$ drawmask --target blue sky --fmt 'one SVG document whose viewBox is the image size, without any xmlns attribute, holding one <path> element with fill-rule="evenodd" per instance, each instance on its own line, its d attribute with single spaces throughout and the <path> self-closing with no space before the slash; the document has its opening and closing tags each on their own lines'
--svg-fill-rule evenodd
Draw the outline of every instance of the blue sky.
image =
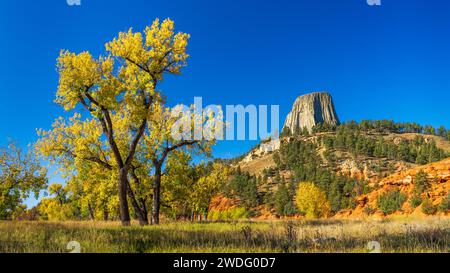
<svg viewBox="0 0 450 273">
<path fill-rule="evenodd" d="M 121 1 L 81 0 L 81 6 L 68 6 L 66 0 L 3 1 L 0 11 L 0 77 L 2 98 L 0 102 L 0 145 L 5 145 L 10 138 L 24 146 L 36 140 L 35 128 L 49 128 L 54 118 L 65 114 L 59 106 L 53 103 L 58 80 L 55 67 L 56 59 L 61 48 L 77 52 L 88 50 L 96 55 L 103 53 L 105 43 L 130 27 L 140 31 L 155 19 L 169 17 L 175 21 L 177 29 L 191 34 L 189 49 L 191 59 L 182 76 L 168 78 L 161 88 L 171 104 L 180 103 L 191 104 L 195 95 L 203 97 L 204 104 L 253 104 L 280 105 L 280 123 L 282 123 L 296 97 L 307 92 L 325 90 L 331 92 L 340 120 L 389 119 L 450 127 L 448 108 L 450 99 L 450 2 L 445 0 L 382 0 L 382 6 L 368 6 L 365 0 L 246 0 L 158 1 L 136 0 Z M 215 149 L 215 156 L 236 156 L 248 150 L 256 142 L 222 142 Z"/>
</svg>

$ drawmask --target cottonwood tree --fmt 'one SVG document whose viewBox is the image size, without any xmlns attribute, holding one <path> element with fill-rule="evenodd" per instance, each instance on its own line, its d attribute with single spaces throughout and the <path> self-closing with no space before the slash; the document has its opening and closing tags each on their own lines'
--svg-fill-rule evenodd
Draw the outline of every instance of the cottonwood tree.
<svg viewBox="0 0 450 273">
<path fill-rule="evenodd" d="M 300 182 L 297 189 L 295 202 L 298 208 L 299 212 L 303 214 L 309 218 L 314 218 L 327 217 L 330 212 L 330 206 L 325 193 L 313 183 L 309 182 Z"/>
<path fill-rule="evenodd" d="M 196 165 L 192 164 L 192 155 L 183 151 L 175 151 L 168 157 L 164 173 L 162 179 L 162 203 L 174 218 L 182 217 L 194 220 L 196 216 L 206 219 L 208 214 L 209 208 L 212 198 L 218 194 L 220 190 L 228 179 L 231 172 L 231 168 L 214 161 L 202 162 Z"/>
<path fill-rule="evenodd" d="M 191 196 L 191 199 L 193 210 L 201 215 L 202 213 L 206 219 L 209 211 L 209 207 L 211 203 L 212 198 L 217 195 L 224 186 L 228 180 L 231 174 L 231 168 L 222 164 L 216 162 L 212 164 L 212 168 L 208 174 L 200 177 L 196 183 L 194 184 Z"/>
<path fill-rule="evenodd" d="M 77 171 L 72 174 L 65 187 L 70 192 L 71 202 L 73 203 L 73 207 L 77 207 L 80 213 L 79 217 L 83 219 L 100 220 L 107 221 L 111 219 L 118 219 L 118 212 L 117 178 L 116 171 L 105 168 L 95 163 L 87 161 L 81 161 L 77 168 Z"/>
<path fill-rule="evenodd" d="M 39 155 L 47 160 L 51 165 L 59 167 L 57 171 L 68 181 L 66 186 L 71 193 L 73 199 L 79 203 L 81 214 L 88 214 L 90 218 L 95 219 L 96 212 L 100 210 L 105 214 L 111 214 L 110 212 L 117 210 L 112 208 L 117 203 L 117 182 L 117 166 L 113 164 L 112 153 L 106 140 L 102 139 L 102 130 L 99 122 L 95 119 L 86 119 L 82 120 L 80 114 L 75 114 L 74 116 L 66 119 L 60 117 L 52 124 L 52 129 L 47 131 L 43 130 L 37 131 L 40 137 L 35 145 L 35 149 Z"/>
<path fill-rule="evenodd" d="M 60 118 L 55 121 L 52 129 L 48 131 L 40 130 L 38 135 L 42 136 L 36 144 L 36 149 L 53 164 L 60 166 L 60 171 L 69 181 L 68 186 L 72 186 L 72 196 L 78 196 L 81 210 L 88 213 L 92 219 L 97 218 L 99 213 L 103 213 L 103 220 L 108 219 L 108 215 L 115 215 L 114 205 L 117 201 L 116 197 L 117 191 L 111 181 L 116 180 L 118 167 L 113 160 L 113 153 L 106 140 L 102 139 L 102 132 L 95 119 L 89 119 L 81 120 L 80 114 L 76 114 L 72 117 L 67 119 Z M 172 132 L 173 125 L 179 121 L 186 121 L 184 129 L 194 131 L 194 120 L 196 116 L 193 111 L 183 112 L 181 116 L 173 114 L 171 109 L 164 107 L 162 103 L 155 103 L 151 108 L 151 116 L 144 137 L 145 141 L 136 149 L 135 157 L 131 165 L 127 181 L 127 194 L 132 206 L 134 214 L 142 225 L 148 225 L 149 207 L 160 206 L 160 191 L 154 189 L 160 188 L 162 172 L 166 158 L 175 151 L 180 150 L 208 154 L 214 142 L 215 130 L 223 126 L 220 115 L 200 115 L 201 131 L 203 139 L 195 140 L 174 139 Z M 117 119 L 115 131 L 120 138 L 119 146 L 121 150 L 126 148 L 128 129 L 124 125 L 128 124 L 127 115 L 113 116 L 113 120 Z M 215 125 L 210 130 L 206 124 Z M 175 158 L 183 164 L 182 158 Z"/>
<path fill-rule="evenodd" d="M 102 135 L 101 127 L 96 119 L 87 119 L 81 120 L 80 114 L 76 114 L 72 117 L 67 119 L 59 118 L 54 122 L 52 129 L 47 131 L 39 130 L 40 138 L 35 146 L 37 151 L 53 165 L 59 166 L 59 171 L 68 181 L 68 185 L 71 189 L 72 195 L 76 197 L 83 214 L 88 214 L 91 219 L 102 218 L 106 220 L 117 215 L 118 197 L 117 185 L 118 173 L 118 166 L 115 162 L 112 150 Z M 147 202 L 134 192 L 141 192 L 148 193 L 150 186 L 146 190 L 141 187 L 149 184 L 144 176 L 149 176 L 152 162 L 141 161 L 140 152 L 144 147 L 140 145 L 136 150 L 135 157 L 129 172 L 129 180 L 135 181 L 132 177 L 139 176 L 140 188 L 132 187 L 127 180 L 127 194 L 132 203 L 134 212 L 142 226 L 148 224 L 148 219 L 145 211 L 139 209 L 142 205 L 136 207 L 137 203 Z M 127 117 L 123 115 L 118 116 L 112 115 L 115 126 L 115 134 L 120 137 L 119 146 L 121 150 L 126 149 L 128 136 Z"/>
<path fill-rule="evenodd" d="M 205 164 L 201 163 L 197 165 L 192 164 L 192 155 L 181 150 L 179 150 L 171 153 L 166 160 L 165 169 L 163 173 L 161 184 L 161 202 L 164 213 L 176 219 L 182 218 L 186 219 L 191 216 L 193 212 L 192 207 L 192 199 L 191 197 L 193 190 L 195 184 L 201 176 L 206 175 L 207 170 Z"/>
<path fill-rule="evenodd" d="M 40 202 L 37 207 L 40 217 L 43 219 L 55 221 L 62 221 L 76 218 L 77 211 L 72 207 L 72 203 L 70 199 L 68 190 L 60 183 L 54 183 L 48 187 L 48 193 L 52 197 L 43 198 Z"/>
<path fill-rule="evenodd" d="M 220 109 L 215 109 L 218 111 L 195 109 L 195 106 L 185 109 L 180 106 L 174 107 L 173 109 L 165 108 L 163 104 L 155 103 L 152 113 L 152 122 L 149 123 L 149 134 L 144 136 L 146 151 L 145 157 L 153 163 L 154 171 L 153 196 L 152 213 L 152 224 L 159 224 L 160 209 L 161 203 L 161 184 L 164 167 L 168 156 L 174 152 L 179 150 L 183 150 L 189 153 L 197 154 L 210 155 L 211 149 L 217 139 L 222 137 L 224 126 L 222 113 Z"/>
<path fill-rule="evenodd" d="M 173 20 L 167 19 L 160 23 L 158 19 L 142 33 L 130 31 L 123 33 L 119 33 L 118 37 L 106 44 L 107 55 L 94 58 L 88 51 L 77 54 L 66 51 L 62 51 L 58 60 L 59 83 L 56 102 L 64 107 L 66 111 L 72 110 L 79 111 L 79 106 L 84 107 L 93 118 L 85 120 L 79 119 L 79 123 L 88 122 L 90 130 L 102 133 L 93 137 L 100 138 L 106 142 L 111 155 L 102 157 L 97 151 L 89 156 L 75 154 L 74 157 L 89 160 L 105 167 L 116 171 L 121 223 L 126 226 L 130 224 L 130 217 L 127 196 L 129 186 L 128 178 L 139 145 L 148 127 L 150 112 L 153 104 L 161 101 L 161 95 L 157 89 L 165 74 L 179 74 L 187 59 L 186 46 L 190 35 L 183 33 L 175 33 Z M 72 141 L 79 142 L 86 142 L 81 137 Z M 87 149 L 97 149 L 88 145 Z M 92 137 L 86 134 L 87 139 Z"/>
<path fill-rule="evenodd" d="M 40 190 L 44 190 L 47 184 L 46 169 L 40 166 L 32 152 L 25 152 L 14 144 L 10 143 L 7 148 L 0 148 L 0 219 L 10 219 L 15 211 L 23 204 L 23 200 L 29 197 L 31 193 L 34 193 L 35 197 L 38 197 Z"/>
</svg>

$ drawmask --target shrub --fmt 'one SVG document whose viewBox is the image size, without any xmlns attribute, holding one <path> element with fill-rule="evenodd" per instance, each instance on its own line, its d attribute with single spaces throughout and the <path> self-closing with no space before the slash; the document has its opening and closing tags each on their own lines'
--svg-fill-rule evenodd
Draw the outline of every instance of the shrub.
<svg viewBox="0 0 450 273">
<path fill-rule="evenodd" d="M 375 209 L 368 205 L 366 206 L 365 206 L 363 210 L 364 214 L 369 215 L 371 215 L 375 213 Z"/>
<path fill-rule="evenodd" d="M 437 211 L 437 207 L 433 205 L 433 203 L 428 198 L 423 201 L 421 209 L 424 214 L 431 215 L 435 214 Z"/>
<path fill-rule="evenodd" d="M 237 207 L 239 208 L 231 209 L 230 212 L 230 219 L 235 220 L 239 219 L 248 218 L 248 213 L 246 209 L 242 207 Z"/>
<path fill-rule="evenodd" d="M 405 194 L 402 193 L 398 190 L 393 190 L 383 194 L 378 198 L 377 203 L 378 206 L 381 211 L 385 214 L 391 214 L 395 212 L 400 209 L 407 198 Z"/>
<path fill-rule="evenodd" d="M 232 208 L 225 210 L 221 211 L 217 210 L 213 210 L 209 211 L 208 216 L 209 220 L 236 220 L 248 218 L 249 214 L 247 210 L 245 208 L 241 207 L 235 207 L 237 208 Z"/>
<path fill-rule="evenodd" d="M 449 192 L 446 198 L 444 198 L 439 206 L 439 211 L 446 212 L 450 210 L 450 192 Z"/>
<path fill-rule="evenodd" d="M 420 194 L 424 192 L 428 189 L 430 185 L 428 180 L 427 175 L 423 170 L 421 170 L 415 175 L 414 184 L 414 193 L 416 194 Z"/>
<path fill-rule="evenodd" d="M 422 199 L 420 195 L 416 194 L 414 194 L 414 195 L 410 201 L 410 205 L 414 208 L 417 208 L 421 203 L 422 205 Z"/>
<path fill-rule="evenodd" d="M 296 204 L 299 210 L 299 212 L 305 215 L 309 218 L 327 217 L 330 211 L 330 206 L 325 193 L 312 183 L 308 182 L 304 182 L 299 184 L 297 191 L 296 198 Z"/>
</svg>

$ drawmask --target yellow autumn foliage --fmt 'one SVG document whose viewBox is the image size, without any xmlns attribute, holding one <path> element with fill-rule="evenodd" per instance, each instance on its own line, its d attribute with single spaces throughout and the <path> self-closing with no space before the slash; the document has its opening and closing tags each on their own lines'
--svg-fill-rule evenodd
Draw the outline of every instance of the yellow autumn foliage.
<svg viewBox="0 0 450 273">
<path fill-rule="evenodd" d="M 298 210 L 308 218 L 314 218 L 327 217 L 330 212 L 330 205 L 327 199 L 326 195 L 322 190 L 312 183 L 308 182 L 301 182 L 297 188 L 296 197 L 296 203 Z"/>
</svg>

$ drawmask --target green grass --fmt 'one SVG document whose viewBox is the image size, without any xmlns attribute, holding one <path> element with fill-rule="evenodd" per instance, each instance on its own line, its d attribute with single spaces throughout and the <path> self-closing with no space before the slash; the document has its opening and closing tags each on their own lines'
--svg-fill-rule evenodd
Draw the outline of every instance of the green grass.
<svg viewBox="0 0 450 273">
<path fill-rule="evenodd" d="M 368 252 L 367 245 L 369 241 L 378 241 L 381 245 L 381 252 L 448 252 L 450 248 L 450 218 L 430 218 L 423 219 L 401 218 L 391 218 L 380 220 L 368 220 L 362 221 L 350 220 L 284 221 L 208 223 L 168 223 L 158 226 L 124 228 L 115 222 L 0 222 L 0 252 L 28 253 L 69 252 L 66 248 L 69 241 L 78 241 L 81 245 L 81 252 L 105 252 L 109 253 L 124 252 L 140 253 L 161 252 L 216 252 L 220 253 L 249 252 Z"/>
</svg>

